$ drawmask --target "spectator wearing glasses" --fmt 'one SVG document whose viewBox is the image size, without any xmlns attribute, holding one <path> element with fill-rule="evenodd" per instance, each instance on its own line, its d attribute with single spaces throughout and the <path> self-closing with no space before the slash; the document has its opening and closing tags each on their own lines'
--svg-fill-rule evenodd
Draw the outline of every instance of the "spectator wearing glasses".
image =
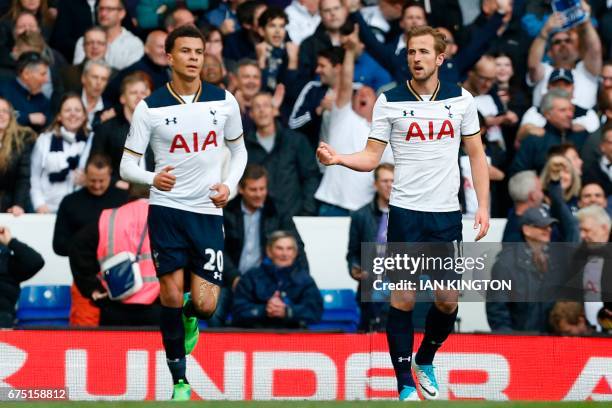
<svg viewBox="0 0 612 408">
<path fill-rule="evenodd" d="M 552 14 L 531 44 L 528 57 L 528 72 L 527 81 L 529 85 L 534 86 L 533 97 L 533 106 L 539 106 L 543 95 L 545 94 L 549 78 L 555 69 L 562 69 L 571 70 L 574 79 L 575 87 L 580 92 L 575 92 L 574 99 L 575 103 L 584 108 L 591 108 L 596 104 L 598 79 L 602 66 L 602 48 L 600 39 L 589 17 L 573 31 L 560 31 L 564 20 L 560 14 Z M 547 45 L 551 46 L 548 52 L 551 62 L 542 62 Z M 590 7 L 586 2 L 582 2 L 582 6 L 587 14 L 590 14 Z"/>
<path fill-rule="evenodd" d="M 48 123 L 51 112 L 51 102 L 42 92 L 44 86 L 49 80 L 49 67 L 48 63 L 39 53 L 33 52 L 26 52 L 22 54 L 17 62 L 17 78 L 0 83 L 0 96 L 4 97 L 10 101 L 17 114 L 17 119 L 19 124 L 25 126 L 29 126 L 38 131 L 42 130 Z"/>
<path fill-rule="evenodd" d="M 99 0 L 97 8 L 99 24 L 106 31 L 108 44 L 105 59 L 110 66 L 118 70 L 124 69 L 139 60 L 144 54 L 144 45 L 141 40 L 121 25 L 121 22 L 126 15 L 126 12 L 123 0 Z M 80 37 L 77 42 L 74 51 L 73 64 L 80 64 L 85 58 L 83 47 L 84 38 Z"/>
</svg>

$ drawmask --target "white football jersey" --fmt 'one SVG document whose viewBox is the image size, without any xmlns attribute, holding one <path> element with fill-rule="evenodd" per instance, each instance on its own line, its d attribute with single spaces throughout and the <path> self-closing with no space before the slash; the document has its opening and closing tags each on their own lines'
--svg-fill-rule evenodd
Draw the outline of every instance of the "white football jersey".
<svg viewBox="0 0 612 408">
<path fill-rule="evenodd" d="M 424 100 L 407 82 L 381 94 L 377 100 L 373 112 L 372 129 L 368 139 L 384 143 L 390 143 L 395 161 L 395 177 L 390 201 L 391 205 L 411 210 L 431 212 L 447 212 L 460 210 L 458 195 L 460 184 L 460 175 L 458 163 L 458 154 L 462 137 L 479 137 L 479 124 L 475 102 L 471 94 L 460 86 L 450 83 L 440 82 L 430 100 Z"/>
<path fill-rule="evenodd" d="M 210 190 L 211 185 L 222 182 L 221 175 L 224 154 L 222 149 L 226 139 L 230 141 L 241 137 L 243 132 L 239 106 L 233 95 L 223 89 L 204 83 L 194 97 L 192 103 L 183 100 L 168 83 L 154 92 L 138 104 L 133 115 L 130 131 L 125 144 L 125 149 L 142 156 L 150 142 L 155 158 L 155 173 L 168 166 L 173 166 L 172 174 L 176 175 L 176 183 L 171 191 L 165 192 L 151 186 L 150 204 L 157 205 L 205 214 L 222 215 L 222 209 L 216 208 L 209 197 L 217 192 Z"/>
</svg>

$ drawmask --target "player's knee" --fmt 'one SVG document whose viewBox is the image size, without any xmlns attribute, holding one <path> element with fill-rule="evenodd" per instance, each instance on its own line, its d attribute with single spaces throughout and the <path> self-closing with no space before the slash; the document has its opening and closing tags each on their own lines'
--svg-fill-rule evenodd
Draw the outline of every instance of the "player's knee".
<svg viewBox="0 0 612 408">
<path fill-rule="evenodd" d="M 212 298 L 205 299 L 194 301 L 194 308 L 199 319 L 207 320 L 211 318 L 215 313 L 217 304 Z"/>
<path fill-rule="evenodd" d="M 436 301 L 435 304 L 438 309 L 442 312 L 446 314 L 453 314 L 456 309 L 458 305 L 458 303 L 454 301 Z"/>
<path fill-rule="evenodd" d="M 160 300 L 162 305 L 170 307 L 178 307 L 182 306 L 183 302 L 183 293 L 181 289 L 173 285 L 160 285 Z"/>
<path fill-rule="evenodd" d="M 391 306 L 397 309 L 404 311 L 411 311 L 414 309 L 415 301 L 415 296 L 413 292 L 409 291 L 396 291 L 391 293 Z"/>
</svg>

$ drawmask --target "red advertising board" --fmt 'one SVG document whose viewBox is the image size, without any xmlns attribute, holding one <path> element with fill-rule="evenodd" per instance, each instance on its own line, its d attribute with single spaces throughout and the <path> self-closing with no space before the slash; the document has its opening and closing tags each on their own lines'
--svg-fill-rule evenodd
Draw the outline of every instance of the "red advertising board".
<svg viewBox="0 0 612 408">
<path fill-rule="evenodd" d="M 203 333 L 194 354 L 188 357 L 188 375 L 195 397 L 202 399 L 259 400 L 282 399 L 355 400 L 396 398 L 395 381 L 384 334 L 327 334 Z M 436 368 L 441 387 L 441 398 L 448 399 L 527 400 L 612 400 L 612 339 L 470 334 L 452 334 L 436 357 Z M 171 384 L 159 333 L 130 331 L 15 331 L 0 331 L 0 388 L 31 389 L 67 389 L 69 397 L 76 400 L 161 400 L 170 398 Z M 417 334 L 416 345 L 422 337 Z"/>
</svg>

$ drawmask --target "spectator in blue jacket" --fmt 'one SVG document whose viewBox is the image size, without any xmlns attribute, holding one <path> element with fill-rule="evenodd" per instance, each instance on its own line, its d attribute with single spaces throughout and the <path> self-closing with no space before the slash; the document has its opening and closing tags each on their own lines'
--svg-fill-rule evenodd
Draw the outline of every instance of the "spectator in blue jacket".
<svg viewBox="0 0 612 408">
<path fill-rule="evenodd" d="M 240 327 L 263 328 L 298 328 L 318 322 L 321 318 L 323 310 L 323 301 L 316 283 L 306 270 L 300 267 L 296 261 L 298 254 L 298 246 L 295 238 L 290 233 L 283 231 L 278 231 L 271 234 L 266 247 L 267 258 L 263 261 L 260 267 L 252 269 L 245 273 L 238 283 L 234 296 L 234 303 L 232 312 L 233 324 Z"/>
<path fill-rule="evenodd" d="M 49 78 L 48 62 L 39 54 L 35 52 L 25 52 L 20 57 L 17 63 L 17 77 L 12 80 L 0 83 L 0 95 L 9 100 L 18 114 L 17 118 L 20 125 L 29 126 L 38 131 L 42 130 L 49 122 L 51 111 L 51 102 L 42 92 L 43 85 L 48 82 Z"/>
</svg>

